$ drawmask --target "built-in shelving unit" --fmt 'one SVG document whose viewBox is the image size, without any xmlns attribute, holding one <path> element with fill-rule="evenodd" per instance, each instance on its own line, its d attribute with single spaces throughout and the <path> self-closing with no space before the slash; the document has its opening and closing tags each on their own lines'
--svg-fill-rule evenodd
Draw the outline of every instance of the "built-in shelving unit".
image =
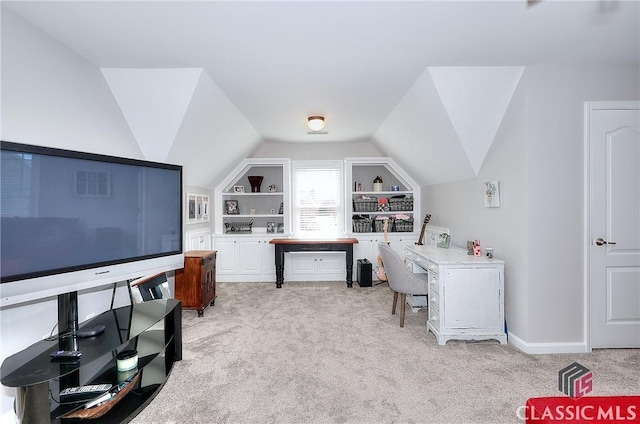
<svg viewBox="0 0 640 424">
<path fill-rule="evenodd" d="M 289 202 L 290 159 L 246 159 L 215 189 L 215 200 L 219 213 L 215 213 L 215 234 L 230 234 L 239 235 L 267 233 L 280 234 L 288 233 L 290 229 L 289 215 L 286 206 Z M 249 176 L 262 176 L 259 191 L 252 191 L 252 187 Z"/>
<path fill-rule="evenodd" d="M 346 214 L 345 219 L 346 225 L 351 227 L 345 231 L 354 235 L 366 233 L 383 233 L 383 222 L 378 217 L 389 218 L 388 233 L 410 233 L 419 231 L 419 226 L 421 222 L 420 213 L 420 190 L 416 182 L 411 179 L 392 159 L 383 157 L 373 158 L 345 158 L 345 180 L 347 185 L 346 190 L 345 204 L 352 206 L 345 208 Z M 382 180 L 382 184 L 373 184 L 378 177 Z"/>
</svg>

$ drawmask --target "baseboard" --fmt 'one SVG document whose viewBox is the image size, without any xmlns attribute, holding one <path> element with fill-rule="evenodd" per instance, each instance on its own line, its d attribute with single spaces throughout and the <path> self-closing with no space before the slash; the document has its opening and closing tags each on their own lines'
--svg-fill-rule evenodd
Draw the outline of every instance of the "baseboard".
<svg viewBox="0 0 640 424">
<path fill-rule="evenodd" d="M 588 352 L 586 345 L 584 342 L 544 343 L 530 343 L 523 340 L 510 332 L 508 334 L 508 343 L 528 354 L 546 354 L 569 353 L 584 353 Z"/>
</svg>

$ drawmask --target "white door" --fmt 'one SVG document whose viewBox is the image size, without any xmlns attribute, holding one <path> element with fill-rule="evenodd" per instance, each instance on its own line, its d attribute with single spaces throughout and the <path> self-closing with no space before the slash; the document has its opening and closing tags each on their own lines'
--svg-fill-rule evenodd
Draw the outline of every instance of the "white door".
<svg viewBox="0 0 640 424">
<path fill-rule="evenodd" d="M 639 130 L 640 112 L 637 102 L 629 102 L 633 108 L 604 109 L 601 103 L 591 104 L 588 110 L 590 192 L 589 197 L 589 235 L 590 239 L 589 262 L 591 348 L 621 348 L 640 347 L 640 134 Z"/>
</svg>

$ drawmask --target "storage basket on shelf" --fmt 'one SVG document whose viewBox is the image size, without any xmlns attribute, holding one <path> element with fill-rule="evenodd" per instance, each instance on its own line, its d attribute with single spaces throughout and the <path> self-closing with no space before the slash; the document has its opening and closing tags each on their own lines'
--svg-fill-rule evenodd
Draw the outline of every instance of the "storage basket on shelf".
<svg viewBox="0 0 640 424">
<path fill-rule="evenodd" d="M 224 222 L 225 229 L 225 233 L 243 234 L 252 233 L 252 227 L 253 221 L 243 221 L 239 222 Z"/>
<path fill-rule="evenodd" d="M 389 199 L 389 207 L 391 211 L 408 211 L 413 210 L 413 198 L 399 198 L 393 197 Z"/>
<path fill-rule="evenodd" d="M 372 231 L 372 220 L 367 217 L 362 217 L 354 216 L 352 220 L 353 228 L 353 233 L 367 233 Z"/>
<path fill-rule="evenodd" d="M 383 232 L 384 230 L 384 222 L 388 220 L 388 223 L 387 232 L 391 232 L 393 231 L 394 221 L 392 217 L 387 217 L 387 219 L 375 219 L 374 222 L 374 231 L 377 232 Z"/>
<path fill-rule="evenodd" d="M 413 219 L 396 219 L 394 223 L 394 231 L 397 232 L 412 232 L 413 230 Z"/>
<path fill-rule="evenodd" d="M 374 212 L 377 210 L 378 200 L 377 198 L 372 196 L 370 197 L 363 197 L 365 196 L 353 199 L 353 207 L 355 212 Z"/>
</svg>

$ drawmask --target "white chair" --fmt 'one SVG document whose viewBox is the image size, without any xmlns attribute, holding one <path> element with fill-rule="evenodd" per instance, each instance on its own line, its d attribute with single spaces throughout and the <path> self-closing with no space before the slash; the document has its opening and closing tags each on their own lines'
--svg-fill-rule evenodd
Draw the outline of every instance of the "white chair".
<svg viewBox="0 0 640 424">
<path fill-rule="evenodd" d="M 398 294 L 400 294 L 401 307 L 400 308 L 400 327 L 404 327 L 404 322 L 406 303 L 406 295 L 427 295 L 427 273 L 414 273 L 409 270 L 400 256 L 387 245 L 383 243 L 378 243 L 379 252 L 382 257 L 383 266 L 387 276 L 389 286 L 394 293 L 392 310 L 392 314 L 395 314 Z"/>
</svg>

